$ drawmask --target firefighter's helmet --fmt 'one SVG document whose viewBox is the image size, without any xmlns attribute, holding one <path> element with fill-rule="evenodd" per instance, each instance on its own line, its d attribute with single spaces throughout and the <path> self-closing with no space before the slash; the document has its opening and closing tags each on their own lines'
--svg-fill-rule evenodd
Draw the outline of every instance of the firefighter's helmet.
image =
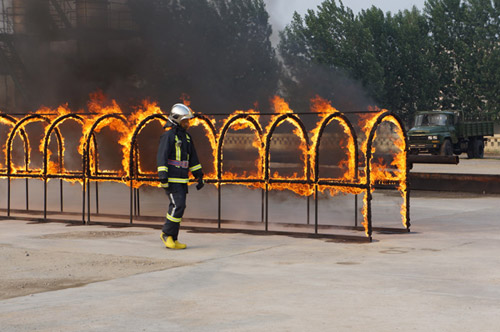
<svg viewBox="0 0 500 332">
<path fill-rule="evenodd" d="M 190 108 L 185 105 L 181 103 L 179 103 L 174 105 L 173 106 L 169 115 L 168 119 L 172 122 L 179 125 L 182 120 L 189 119 L 193 118 L 194 116 Z"/>
</svg>

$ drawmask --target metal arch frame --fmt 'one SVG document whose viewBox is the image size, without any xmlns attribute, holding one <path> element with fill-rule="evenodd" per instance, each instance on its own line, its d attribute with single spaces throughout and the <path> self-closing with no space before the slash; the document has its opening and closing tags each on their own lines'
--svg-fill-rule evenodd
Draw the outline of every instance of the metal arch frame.
<svg viewBox="0 0 500 332">
<path fill-rule="evenodd" d="M 151 122 L 156 121 L 154 120 L 160 121 L 162 120 L 166 122 L 168 117 L 163 114 L 152 114 L 141 121 L 136 127 L 131 138 L 131 143 L 130 141 L 131 147 L 129 157 L 129 167 L 130 173 L 129 177 L 133 178 L 135 174 L 135 179 L 136 181 L 141 174 L 137 163 L 139 154 L 137 153 L 139 152 L 137 144 L 137 137 L 147 125 Z"/>
<path fill-rule="evenodd" d="M 217 131 L 214 125 L 210 120 L 209 118 L 202 114 L 195 114 L 195 118 L 199 119 L 205 123 L 208 127 L 210 131 L 206 131 L 212 136 L 214 142 L 218 145 L 218 140 L 219 138 L 217 134 Z M 209 183 L 217 180 L 217 170 L 214 170 L 215 172 L 216 179 L 210 180 L 209 179 L 205 180 L 205 182 Z M 217 152 L 217 151 L 212 151 L 212 155 L 215 160 Z M 206 130 L 206 126 L 204 129 Z"/>
<path fill-rule="evenodd" d="M 139 159 L 139 152 L 137 142 L 137 136 L 144 128 L 148 123 L 156 120 L 160 121 L 162 120 L 166 122 L 168 118 L 163 114 L 152 114 L 141 121 L 136 127 L 131 138 L 131 142 L 130 143 L 131 147 L 129 157 L 129 175 L 128 175 L 130 191 L 130 208 L 129 221 L 131 225 L 133 222 L 133 212 L 134 206 L 136 209 L 136 214 L 140 214 L 140 209 L 138 201 L 139 199 L 139 193 L 138 189 L 134 188 L 133 182 L 139 180 L 140 172 L 138 161 Z"/>
<path fill-rule="evenodd" d="M 15 125 L 9 134 L 9 137 L 7 143 L 7 154 L 6 158 L 7 168 L 7 174 L 12 176 L 12 166 L 11 162 L 12 156 L 11 157 L 12 151 L 12 144 L 14 139 L 17 134 L 17 132 L 20 128 L 24 129 L 25 124 L 28 124 L 32 122 L 45 121 L 49 124 L 51 123 L 49 119 L 41 115 L 33 114 L 34 115 L 29 115 L 19 120 Z M 29 139 L 26 134 L 26 140 L 28 148 L 25 152 L 28 156 L 27 158 L 29 159 Z M 37 119 L 34 121 L 28 121 L 33 119 Z M 28 165 L 25 166 L 28 167 Z"/>
<path fill-rule="evenodd" d="M 23 140 L 25 151 L 29 151 L 29 141 L 26 133 L 23 126 L 20 130 L 21 139 Z M 6 114 L 0 114 L 0 118 L 1 117 L 10 121 L 12 126 L 15 127 L 18 121 L 14 118 Z M 25 165 L 26 169 L 28 167 L 28 163 L 29 155 L 25 154 Z M 7 157 L 7 153 L 6 154 L 6 162 L 5 169 L 7 175 L 7 164 L 8 166 Z M 9 137 L 12 132 L 12 128 L 8 135 Z M 7 146 L 6 145 L 5 150 L 7 152 Z"/>
<path fill-rule="evenodd" d="M 228 131 L 235 122 L 241 119 L 247 122 L 253 126 L 253 130 L 257 132 L 257 136 L 260 141 L 262 148 L 264 143 L 263 138 L 263 132 L 262 128 L 256 119 L 252 115 L 244 114 L 236 114 L 227 121 L 224 126 L 221 130 L 218 136 L 217 145 L 217 179 L 222 182 L 222 150 L 224 143 L 225 138 Z M 245 182 L 244 179 L 234 179 L 226 182 Z"/>
<path fill-rule="evenodd" d="M 337 120 L 339 123 L 341 119 L 346 125 L 349 129 L 349 133 L 350 137 L 353 141 L 354 147 L 354 156 L 353 154 L 354 162 L 354 178 L 357 179 L 359 175 L 358 172 L 358 156 L 359 150 L 357 142 L 357 136 L 353 127 L 350 121 L 341 113 L 337 111 L 324 119 L 321 124 L 318 133 L 318 139 L 317 143 L 315 147 L 314 155 L 315 167 L 315 175 L 314 182 L 316 183 L 320 180 L 319 173 L 319 151 L 322 138 L 323 134 L 327 127 L 332 121 Z"/>
<path fill-rule="evenodd" d="M 112 176 L 100 177 L 96 174 L 96 175 L 91 174 L 90 159 L 90 139 L 92 138 L 94 141 L 95 150 L 97 151 L 97 143 L 95 135 L 95 131 L 99 124 L 103 121 L 110 118 L 114 119 L 119 120 L 126 124 L 128 122 L 126 118 L 119 114 L 107 114 L 100 117 L 94 122 L 88 133 L 85 133 L 86 136 L 85 141 L 83 148 L 83 154 L 82 158 L 83 168 L 85 175 L 84 176 L 86 180 L 84 183 L 84 187 L 87 193 L 87 219 L 86 223 L 90 224 L 91 209 L 90 198 L 90 180 L 122 180 L 122 178 L 117 176 Z M 97 157 L 93 159 L 96 164 L 96 173 L 98 170 L 97 161 Z M 82 205 L 85 206 L 85 201 Z M 83 212 L 83 218 L 85 217 Z"/>
<path fill-rule="evenodd" d="M 211 130 L 211 133 L 214 138 L 216 138 L 216 129 L 212 122 L 211 122 L 209 118 L 202 114 L 195 114 L 194 116 L 199 119 L 203 121 L 208 125 Z"/>
<path fill-rule="evenodd" d="M 10 216 L 11 206 L 11 199 L 10 195 L 11 189 L 11 177 L 26 177 L 26 205 L 28 210 L 28 204 L 29 199 L 28 194 L 29 190 L 28 185 L 28 177 L 38 177 L 36 176 L 31 176 L 26 172 L 29 172 L 30 148 L 29 138 L 24 127 L 27 124 L 34 122 L 44 121 L 48 124 L 50 124 L 50 119 L 38 114 L 33 114 L 25 117 L 16 122 L 9 135 L 6 148 L 7 155 L 6 156 L 6 174 L 8 181 L 7 215 Z M 12 146 L 14 139 L 17 134 L 19 130 L 24 141 L 25 163 L 25 168 L 26 174 L 20 174 L 16 175 L 12 174 Z M 36 119 L 33 121 L 29 120 Z"/>
<path fill-rule="evenodd" d="M 366 205 L 367 211 L 367 234 L 371 239 L 372 229 L 372 213 L 371 208 L 372 192 L 374 188 L 371 182 L 371 175 L 372 147 L 375 133 L 381 123 L 388 117 L 394 118 L 403 133 L 405 149 L 404 150 L 405 154 L 408 154 L 408 137 L 403 129 L 404 127 L 401 119 L 394 114 L 388 111 L 386 111 L 379 115 L 376 121 L 371 128 L 369 136 L 367 140 L 366 163 L 366 181 L 367 189 L 366 193 L 367 197 Z M 409 233 L 410 231 L 410 226 L 409 205 L 410 201 L 409 176 L 409 166 L 406 162 L 406 168 L 404 177 L 406 186 L 405 201 L 403 204 L 406 204 L 406 226 Z"/>
<path fill-rule="evenodd" d="M 320 145 L 321 143 L 323 134 L 329 124 L 335 120 L 339 122 L 343 121 L 345 125 L 349 128 L 349 137 L 353 140 L 354 150 L 353 156 L 349 157 L 354 159 L 354 180 L 357 181 L 359 176 L 358 171 L 358 156 L 359 150 L 357 142 L 357 135 L 351 123 L 344 114 L 336 111 L 329 115 L 322 121 L 318 134 L 317 142 L 315 146 L 314 157 L 315 164 L 314 177 L 314 186 L 315 208 L 315 234 L 318 234 L 318 228 L 319 224 L 318 219 L 318 187 L 320 183 L 319 166 Z M 355 227 L 357 227 L 357 212 L 358 201 L 356 195 L 355 204 Z M 324 180 L 322 184 L 339 184 L 338 182 L 329 180 Z"/>
<path fill-rule="evenodd" d="M 87 178 L 94 177 L 91 173 L 90 162 L 89 163 L 90 157 L 90 140 L 92 137 L 95 141 L 95 131 L 101 122 L 107 119 L 111 118 L 119 120 L 126 124 L 128 122 L 126 118 L 121 115 L 115 114 L 107 114 L 98 118 L 93 124 L 90 130 L 86 134 L 85 142 L 83 148 L 83 162 L 88 167 L 83 167 L 87 172 Z M 105 178 L 114 179 L 111 177 L 107 177 Z M 95 144 L 95 148 L 97 149 L 97 144 Z M 97 172 L 97 167 L 96 170 Z M 117 178 L 120 179 L 122 178 Z"/>
<path fill-rule="evenodd" d="M 359 149 L 356 133 L 351 123 L 343 113 L 337 111 L 327 115 L 315 128 L 319 127 L 316 145 L 311 145 L 305 126 L 298 114 L 288 113 L 272 117 L 267 127 L 267 133 L 263 131 L 259 121 L 250 113 L 238 113 L 225 122 L 218 135 L 214 123 L 207 117 L 203 115 L 195 115 L 204 122 L 197 124 L 203 126 L 207 135 L 212 135 L 210 140 L 216 143 L 217 150 L 212 151 L 217 159 L 216 179 L 207 179 L 207 183 L 214 183 L 220 189 L 222 184 L 228 182 L 236 183 L 251 182 L 265 183 L 265 204 L 263 198 L 263 221 L 265 221 L 265 231 L 268 232 L 268 194 L 272 183 L 293 183 L 313 186 L 315 198 L 318 199 L 318 186 L 353 187 L 366 191 L 368 199 L 365 204 L 367 211 L 367 235 L 371 241 L 372 228 L 371 219 L 371 193 L 375 187 L 371 182 L 371 162 L 373 157 L 371 149 L 375 136 L 375 132 L 378 127 L 387 117 L 391 116 L 402 130 L 402 121 L 396 116 L 388 111 L 378 116 L 370 131 L 370 135 L 367 139 L 367 150 L 364 156 L 368 167 L 365 181 L 359 182 Z M 53 122 L 39 114 L 33 114 L 15 122 L 14 118 L 8 120 L 15 126 L 9 135 L 7 150 L 7 178 L 14 176 L 27 178 L 40 178 L 46 180 L 52 178 L 68 179 L 74 175 L 68 174 L 48 174 L 48 146 L 51 134 L 55 130 L 59 143 L 59 153 L 61 158 L 61 152 L 62 137 L 57 126 L 65 119 L 78 117 L 73 114 L 57 117 Z M 137 142 L 137 136 L 148 123 L 157 119 L 166 121 L 166 115 L 156 113 L 149 116 L 136 125 L 130 142 L 129 169 L 125 171 L 125 176 L 111 176 L 105 173 L 99 174 L 98 170 L 97 143 L 95 132 L 100 124 L 106 119 L 111 118 L 119 120 L 126 124 L 129 123 L 123 114 L 107 114 L 96 119 L 79 117 L 81 122 L 94 121 L 90 130 L 84 133 L 84 139 L 79 147 L 83 148 L 82 161 L 82 171 L 78 178 L 82 180 L 83 201 L 82 216 L 82 222 L 85 223 L 85 192 L 88 197 L 88 223 L 90 223 L 90 180 L 97 180 L 115 181 L 129 183 L 131 188 L 131 199 L 130 222 L 133 223 L 133 216 L 132 205 L 139 201 L 138 192 L 134 193 L 134 181 L 157 182 L 156 177 L 141 177 L 140 170 L 138 166 L 139 148 Z M 244 119 L 252 124 L 252 129 L 257 131 L 261 146 L 259 158 L 263 158 L 264 170 L 260 179 L 222 179 L 222 147 L 230 127 L 239 119 Z M 319 172 L 319 153 L 322 137 L 328 125 L 335 120 L 341 122 L 349 128 L 349 132 L 344 128 L 344 133 L 353 139 L 355 152 L 350 158 L 355 158 L 354 165 L 355 180 L 346 182 L 333 179 L 321 179 Z M 304 179 L 287 180 L 278 178 L 272 179 L 270 173 L 270 154 L 271 140 L 277 127 L 285 121 L 290 121 L 301 133 L 295 132 L 307 146 L 306 157 L 304 161 L 305 170 Z M 32 118 L 52 124 L 44 137 L 44 169 L 42 174 L 31 174 L 23 173 L 12 176 L 12 142 L 18 131 L 23 138 L 23 132 L 25 139 L 25 149 L 29 141 L 23 125 Z M 400 185 L 404 180 L 406 185 L 406 218 L 408 232 L 410 227 L 409 210 L 409 171 L 407 162 L 407 168 L 403 177 L 396 183 Z M 91 139 L 94 143 L 93 149 L 96 156 L 94 161 L 96 175 L 93 173 L 90 165 Z M 316 201 L 315 220 L 315 234 L 318 234 L 318 215 Z M 405 153 L 408 153 L 408 139 L 403 129 L 405 143 Z M 392 181 L 385 189 L 399 189 Z M 307 216 L 309 225 L 309 205 L 310 195 L 308 195 Z M 311 163 L 314 159 L 315 164 L 314 175 Z M 10 181 L 9 183 L 9 212 L 10 210 Z M 220 229 L 221 215 L 219 211 L 218 219 Z M 46 206 L 44 206 L 44 219 L 46 216 Z M 219 194 L 219 207 L 222 200 Z M 97 185 L 96 181 L 96 202 L 97 200 Z M 262 115 L 275 115 L 273 114 L 258 114 Z M 9 117 L 1 114 L 5 118 Z M 153 174 L 143 174 L 147 176 Z"/>
<path fill-rule="evenodd" d="M 289 119 L 296 124 L 301 131 L 302 135 L 301 139 L 306 143 L 307 150 L 311 149 L 308 136 L 304 125 L 300 119 L 296 115 L 292 113 L 287 113 L 278 117 L 272 124 L 269 130 L 266 134 L 265 153 L 265 172 L 264 176 L 266 181 L 272 181 L 272 180 L 269 174 L 270 152 L 270 143 L 275 130 L 281 123 Z M 309 154 L 307 154 L 305 162 L 306 164 L 306 174 L 303 175 L 306 179 L 310 179 L 310 169 Z M 295 181 L 286 181 L 289 183 Z M 304 183 L 302 181 L 295 183 Z"/>
<path fill-rule="evenodd" d="M 6 165 L 5 166 L 5 174 L 0 174 L 1 175 L 5 175 L 8 179 L 8 205 L 7 212 L 10 217 L 10 177 L 7 171 L 8 166 L 7 157 L 7 153 L 5 156 Z M 26 132 L 22 126 L 20 130 L 20 135 L 23 142 L 25 151 L 29 151 L 29 141 Z M 26 189 L 25 190 L 26 198 L 25 202 L 27 212 L 29 209 L 29 182 L 27 177 L 25 180 Z M 14 118 L 6 114 L 0 113 L 0 117 L 4 118 L 11 122 L 11 124 L 14 128 L 18 121 Z M 25 167 L 26 171 L 28 170 L 29 154 L 25 152 Z M 7 152 L 7 145 L 4 150 Z"/>
<path fill-rule="evenodd" d="M 71 178 L 76 179 L 80 178 L 82 182 L 82 188 L 84 181 L 84 169 L 82 169 L 81 176 L 73 176 L 65 174 L 55 174 L 57 175 L 48 174 L 48 148 L 50 141 L 50 136 L 54 130 L 58 138 L 58 156 L 60 169 L 62 169 L 64 161 L 63 154 L 64 141 L 58 126 L 69 119 L 77 121 L 84 125 L 84 119 L 77 114 L 71 113 L 56 118 L 51 124 L 44 137 L 43 154 L 43 169 L 44 191 L 44 220 L 47 220 L 47 186 L 48 178 L 60 178 L 60 210 L 63 211 L 63 184 L 62 182 L 63 178 Z M 82 190 L 83 201 L 85 198 L 85 194 Z"/>
<path fill-rule="evenodd" d="M 264 145 L 263 134 L 262 128 L 256 119 L 252 115 L 240 113 L 235 115 L 227 120 L 220 132 L 217 141 L 217 164 L 216 175 L 218 186 L 218 228 L 221 229 L 222 212 L 222 208 L 221 204 L 222 200 L 222 183 L 235 183 L 233 184 L 249 182 L 264 182 L 264 179 L 240 179 L 222 180 L 222 151 L 227 132 L 235 122 L 241 119 L 247 122 L 253 126 L 253 130 L 257 132 L 257 136 L 261 144 L 261 149 Z M 259 150 L 259 158 L 264 159 Z M 264 174 L 263 170 L 261 168 L 260 173 Z M 264 167 L 264 163 L 262 163 L 262 167 Z"/>
<path fill-rule="evenodd" d="M 272 180 L 269 174 L 270 162 L 270 143 L 275 130 L 283 122 L 289 119 L 296 124 L 301 131 L 303 137 L 301 139 L 306 142 L 307 151 L 309 151 L 310 147 L 309 139 L 304 125 L 300 119 L 294 113 L 286 113 L 275 119 L 266 135 L 264 167 L 265 167 L 264 177 L 265 185 L 265 210 L 264 215 L 265 229 L 266 233 L 268 231 L 269 217 L 269 211 L 268 207 L 269 197 L 269 183 L 297 183 L 310 185 L 310 162 L 309 155 L 307 152 L 305 161 L 306 167 L 306 174 L 304 174 L 305 180 L 291 180 L 285 181 L 276 179 Z M 307 224 L 310 224 L 310 197 L 308 194 L 307 199 Z"/>
</svg>

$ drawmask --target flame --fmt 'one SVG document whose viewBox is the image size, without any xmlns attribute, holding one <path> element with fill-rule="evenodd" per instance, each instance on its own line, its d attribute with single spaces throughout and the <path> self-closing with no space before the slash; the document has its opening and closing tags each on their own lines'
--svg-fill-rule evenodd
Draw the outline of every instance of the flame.
<svg viewBox="0 0 500 332">
<path fill-rule="evenodd" d="M 347 168 L 346 172 L 340 177 L 336 179 L 329 179 L 332 180 L 340 180 L 348 182 L 353 182 L 356 176 L 355 171 L 356 162 L 355 155 L 355 142 L 348 124 L 344 119 L 338 117 L 330 120 L 329 122 L 335 120 L 342 127 L 344 134 L 348 137 L 347 142 L 341 140 L 338 145 L 343 149 L 347 149 L 347 159 L 341 160 L 338 166 Z M 313 111 L 318 113 L 319 117 L 316 127 L 312 131 L 312 146 L 310 152 L 311 168 L 312 172 L 315 172 L 316 152 L 317 146 L 319 143 L 319 139 L 320 129 L 328 116 L 339 111 L 333 107 L 330 102 L 318 96 L 317 96 L 311 100 Z M 347 187 L 339 187 L 340 192 L 351 193 Z M 339 192 L 336 190 L 330 190 L 332 197 L 334 192 Z M 324 125 L 327 126 L 328 122 Z"/>
<path fill-rule="evenodd" d="M 30 170 L 32 173 L 42 174 L 43 170 L 40 168 L 34 169 L 30 169 L 32 149 L 31 145 L 27 143 L 27 151 L 25 151 L 26 162 L 24 166 L 25 170 L 20 167 L 16 167 L 12 162 L 12 174 L 22 173 L 22 172 Z M 18 135 L 24 140 L 21 135 L 20 132 L 25 129 L 28 124 L 38 122 L 43 122 L 43 119 L 34 117 L 24 121 L 18 128 L 15 134 L 14 139 Z M 9 137 L 13 134 L 14 126 L 9 133 Z M 37 112 L 42 112 L 42 109 Z"/>
<path fill-rule="evenodd" d="M 394 133 L 395 135 L 390 138 L 397 150 L 397 154 L 393 155 L 393 160 L 388 165 L 383 158 L 373 159 L 370 166 L 367 163 L 366 168 L 370 167 L 371 175 L 370 186 L 371 194 L 375 190 L 373 186 L 377 181 L 385 182 L 390 181 L 395 182 L 398 184 L 397 188 L 401 195 L 403 200 L 400 211 L 402 218 L 402 224 L 406 227 L 408 226 L 407 213 L 407 187 L 405 179 L 407 178 L 407 153 L 405 147 L 404 133 L 403 129 L 397 120 L 392 116 L 386 116 L 381 123 L 386 122 L 393 124 L 396 129 Z M 366 123 L 370 123 L 373 128 L 373 125 L 384 110 L 378 113 L 375 119 L 370 119 Z M 372 157 L 376 150 L 375 146 L 372 146 Z M 377 134 L 376 131 L 372 141 L 375 142 Z M 366 152 L 366 146 L 367 142 L 365 142 L 364 149 Z M 366 223 L 366 214 L 364 209 L 365 221 Z M 363 127 L 367 130 L 368 126 Z"/>
<path fill-rule="evenodd" d="M 9 126 L 14 127 L 16 122 L 15 121 L 3 116 L 0 116 L 0 124 L 3 124 Z M 7 158 L 7 146 L 6 142 L 4 142 L 2 150 L 3 153 L 6 161 Z M 4 167 L 0 161 L 0 168 L 2 168 Z"/>
<path fill-rule="evenodd" d="M 295 173 L 291 176 L 285 177 L 281 176 L 277 171 L 270 177 L 272 180 L 285 181 L 307 181 L 309 165 L 309 157 L 310 153 L 308 147 L 305 135 L 308 134 L 302 132 L 302 128 L 294 121 L 288 117 L 276 125 L 279 125 L 284 122 L 287 122 L 294 126 L 293 133 L 300 138 L 299 151 L 301 152 L 300 159 L 303 162 L 302 177 Z M 305 196 L 312 195 L 314 191 L 312 186 L 309 184 L 295 183 L 291 182 L 279 183 L 273 182 L 275 183 L 269 183 L 269 188 L 275 190 L 290 190 L 300 195 Z M 272 127 L 283 114 L 293 114 L 293 112 L 283 98 L 276 96 L 271 100 L 276 115 L 272 116 L 268 125 L 265 131 L 267 138 L 269 135 Z M 271 174 L 269 169 L 268 172 Z"/>
<path fill-rule="evenodd" d="M 189 107 L 190 107 L 191 102 L 190 100 L 190 96 L 188 94 L 184 93 L 182 93 L 180 99 L 182 100 L 183 104 Z"/>
<path fill-rule="evenodd" d="M 387 116 L 384 120 L 394 125 L 396 129 L 394 134 L 391 138 L 391 140 L 398 151 L 394 156 L 390 166 L 393 166 L 390 172 L 386 169 L 390 167 L 385 165 L 385 161 L 379 161 L 373 164 L 372 177 L 372 182 L 379 180 L 383 180 L 396 181 L 398 184 L 398 189 L 404 201 L 401 207 L 402 224 L 406 227 L 408 227 L 407 213 L 407 185 L 405 180 L 408 176 L 407 171 L 407 155 L 405 147 L 405 143 L 403 130 L 397 120 L 392 116 Z"/>
<path fill-rule="evenodd" d="M 206 133 L 211 147 L 213 164 L 213 173 L 204 174 L 205 179 L 216 179 L 218 166 L 216 154 L 217 154 L 217 137 L 212 131 L 210 124 L 205 120 L 201 118 L 196 117 L 190 120 L 190 126 L 202 126 Z M 215 127 L 215 120 L 210 120 L 213 127 Z"/>
<path fill-rule="evenodd" d="M 62 162 L 65 150 L 64 139 L 61 135 L 61 156 L 58 157 L 61 158 L 61 164 L 56 163 L 51 160 L 52 151 L 47 147 L 47 174 L 56 174 L 65 172 L 63 163 Z M 57 109 L 53 110 L 47 108 L 43 108 L 37 111 L 39 114 L 47 113 L 51 114 L 50 117 L 53 122 L 55 119 L 71 113 L 70 109 L 69 109 L 67 104 L 65 105 L 60 105 Z M 43 155 L 44 151 L 44 141 L 46 140 L 41 140 L 39 146 L 39 150 Z M 46 125 L 44 137 L 47 137 L 50 125 Z M 51 137 L 49 135 L 47 142 L 47 146 L 49 146 Z M 59 122 L 59 125 L 63 123 L 65 120 L 61 121 L 63 122 Z"/>
<path fill-rule="evenodd" d="M 237 116 L 241 114 L 254 113 L 254 110 L 250 110 L 246 112 L 239 110 L 234 112 L 226 118 L 222 125 L 218 138 L 220 140 L 222 136 L 222 131 L 230 121 L 232 121 L 228 129 L 232 129 L 236 131 L 247 129 L 251 129 L 256 139 L 253 139 L 252 146 L 257 149 L 259 157 L 255 161 L 256 171 L 247 172 L 246 170 L 242 173 L 235 173 L 228 171 L 221 172 L 221 177 L 222 181 L 226 180 L 258 180 L 263 178 L 263 167 L 265 150 L 264 145 L 257 129 L 253 123 L 258 123 L 258 116 L 249 115 L 232 120 Z M 232 182 L 252 188 L 265 188 L 265 184 L 257 182 Z M 218 164 L 215 157 L 214 162 Z M 222 147 L 222 154 L 224 150 Z M 223 154 L 222 156 L 221 155 L 223 161 Z"/>
<path fill-rule="evenodd" d="M 264 117 L 254 110 L 236 111 L 223 120 L 218 130 L 214 118 L 199 116 L 190 121 L 191 126 L 202 126 L 212 148 L 213 166 L 214 172 L 205 175 L 207 179 L 217 180 L 217 174 L 221 174 L 221 184 L 225 181 L 254 188 L 267 188 L 273 190 L 289 190 L 303 196 L 313 195 L 315 185 L 320 193 L 328 192 L 332 196 L 340 194 L 351 194 L 358 195 L 364 193 L 363 222 L 367 236 L 369 236 L 368 203 L 376 181 L 391 181 L 397 183 L 397 187 L 404 200 L 400 211 L 406 227 L 407 192 L 406 181 L 407 177 L 406 156 L 406 149 L 403 129 L 393 116 L 387 116 L 382 119 L 396 126 L 393 142 L 397 150 L 390 164 L 374 158 L 368 164 L 365 159 L 364 169 L 357 175 L 356 148 L 358 143 L 354 139 L 349 121 L 328 101 L 317 96 L 311 100 L 311 110 L 317 114 L 316 126 L 308 133 L 304 129 L 288 103 L 283 98 L 276 96 L 271 100 L 274 112 L 263 125 Z M 133 171 L 130 167 L 130 157 L 134 135 L 138 136 L 150 121 L 157 121 L 158 117 L 147 118 L 153 115 L 165 114 L 155 102 L 145 101 L 130 114 L 125 114 L 115 100 L 110 101 L 99 91 L 92 94 L 87 106 L 88 112 L 82 114 L 82 135 L 78 148 L 79 153 L 83 154 L 85 148 L 89 151 L 89 166 L 92 174 L 102 173 L 106 175 L 119 175 L 122 182 L 129 183 Z M 259 156 L 255 161 L 255 170 L 236 173 L 219 170 L 217 152 L 224 129 L 231 120 L 229 128 L 235 131 L 250 129 L 255 136 L 252 145 L 257 151 Z M 265 146 L 272 128 L 287 122 L 293 126 L 293 134 L 300 139 L 299 148 L 301 167 L 293 174 L 287 177 L 277 170 L 264 169 L 266 154 Z M 319 178 L 319 174 L 315 174 L 316 151 L 320 143 L 320 130 L 327 127 L 332 121 L 338 124 L 343 132 L 344 138 L 339 140 L 339 145 L 345 153 L 345 157 L 337 165 L 347 170 L 336 178 Z M 91 135 L 99 132 L 106 127 L 118 133 L 122 157 L 120 170 L 97 170 L 97 148 Z M 47 122 L 40 118 L 33 118 L 26 121 L 18 128 L 17 136 L 30 122 L 43 121 L 48 145 L 51 139 L 48 132 L 50 124 L 71 112 L 66 104 L 55 109 L 41 108 L 34 113 L 42 115 Z M 386 110 L 373 109 L 375 112 L 360 115 L 359 126 L 361 130 L 361 155 L 366 157 L 369 136 L 377 121 Z M 65 150 L 64 141 L 62 136 L 60 162 L 51 161 L 52 150 L 47 149 L 47 174 L 71 174 L 64 168 L 63 159 Z M 43 176 L 43 169 L 29 170 L 31 150 L 30 146 L 26 152 L 28 161 L 25 169 Z M 321 180 L 334 181 L 338 185 L 320 185 L 315 182 L 316 177 Z M 0 116 L 0 123 L 14 127 L 15 123 L 6 117 Z M 151 182 L 133 180 L 134 188 L 143 185 L 152 185 Z M 183 103 L 190 106 L 189 96 L 182 95 Z M 83 173 L 81 179 L 64 179 L 68 181 L 80 181 L 87 176 Z M 115 181 L 104 177 L 91 181 Z M 44 146 L 43 139 L 38 148 L 43 154 Z M 140 160 L 137 160 L 138 170 L 142 175 Z M 13 172 L 23 172 L 22 167 L 16 167 Z M 370 170 L 370 183 L 367 183 L 368 170 Z M 372 146 L 370 153 L 375 153 L 376 146 Z M 265 177 L 266 172 L 270 175 L 267 184 Z M 99 121 L 93 132 L 90 130 Z M 154 172 L 146 174 L 156 177 Z M 88 140 L 90 146 L 84 147 Z M 66 120 L 58 122 L 58 126 Z M 311 137 L 311 145 L 307 143 Z M 280 120 L 283 115 L 289 115 Z M 376 131 L 373 140 L 377 138 Z M 244 182 L 250 179 L 254 182 Z"/>
</svg>

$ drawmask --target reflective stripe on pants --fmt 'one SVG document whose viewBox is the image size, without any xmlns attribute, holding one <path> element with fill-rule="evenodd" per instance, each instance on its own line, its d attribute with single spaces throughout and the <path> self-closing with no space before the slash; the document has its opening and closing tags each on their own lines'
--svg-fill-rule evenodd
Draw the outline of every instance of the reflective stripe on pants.
<svg viewBox="0 0 500 332">
<path fill-rule="evenodd" d="M 170 202 L 168 211 L 166 216 L 166 220 L 164 225 L 162 229 L 163 233 L 167 234 L 168 236 L 172 236 L 175 241 L 178 235 L 180 225 L 186 206 L 187 184 L 175 184 L 171 183 L 169 187 L 170 192 L 168 194 Z"/>
</svg>

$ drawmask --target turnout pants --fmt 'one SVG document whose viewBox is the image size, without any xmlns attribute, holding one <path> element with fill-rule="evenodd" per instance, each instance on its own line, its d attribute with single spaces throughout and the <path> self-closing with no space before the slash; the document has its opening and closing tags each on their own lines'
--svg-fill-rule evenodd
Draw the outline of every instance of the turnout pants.
<svg viewBox="0 0 500 332">
<path fill-rule="evenodd" d="M 168 236 L 172 236 L 173 240 L 177 240 L 181 221 L 186 207 L 186 198 L 188 191 L 186 184 L 169 183 L 169 191 L 166 191 L 170 201 L 165 223 L 163 226 L 162 231 L 164 233 Z"/>
</svg>

